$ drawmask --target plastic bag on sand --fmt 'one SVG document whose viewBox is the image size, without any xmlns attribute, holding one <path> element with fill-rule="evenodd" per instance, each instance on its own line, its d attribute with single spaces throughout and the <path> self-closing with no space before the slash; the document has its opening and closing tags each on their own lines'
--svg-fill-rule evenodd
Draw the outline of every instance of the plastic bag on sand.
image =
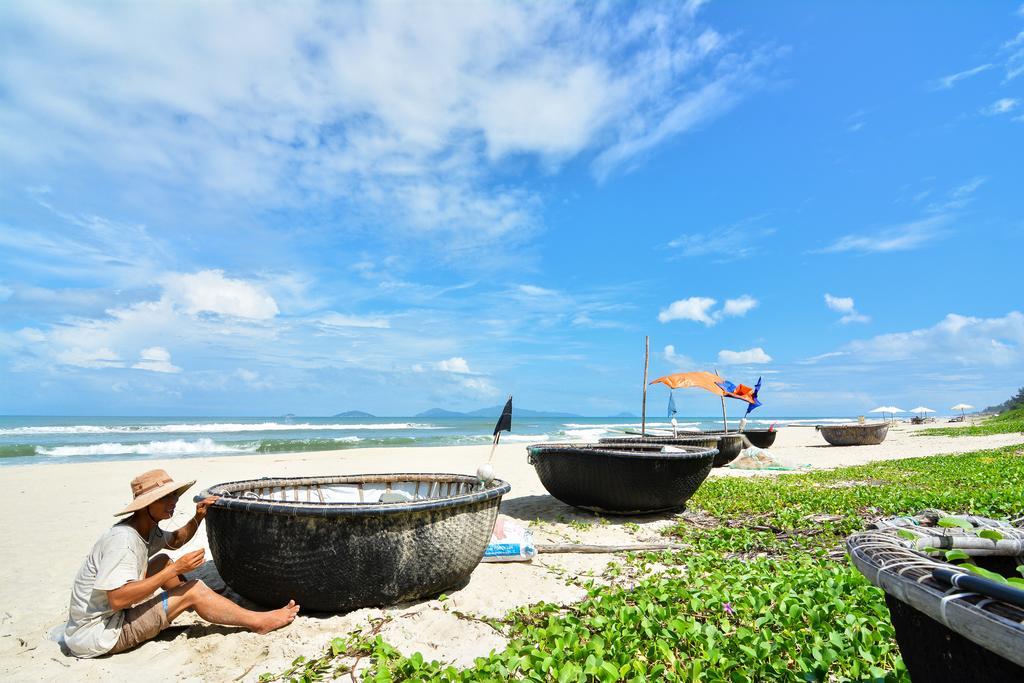
<svg viewBox="0 0 1024 683">
<path fill-rule="evenodd" d="M 509 518 L 498 516 L 489 544 L 488 544 L 481 562 L 530 561 L 536 554 L 532 532 Z"/>
<path fill-rule="evenodd" d="M 727 466 L 734 469 L 755 470 L 793 470 L 798 468 L 788 464 L 767 450 L 751 446 L 741 451 L 738 457 Z"/>
</svg>

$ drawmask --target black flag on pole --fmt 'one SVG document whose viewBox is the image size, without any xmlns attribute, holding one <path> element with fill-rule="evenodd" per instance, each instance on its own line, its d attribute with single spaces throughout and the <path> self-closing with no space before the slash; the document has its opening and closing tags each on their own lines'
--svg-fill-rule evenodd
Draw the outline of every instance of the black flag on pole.
<svg viewBox="0 0 1024 683">
<path fill-rule="evenodd" d="M 497 437 L 500 431 L 511 431 L 512 427 L 512 396 L 510 395 L 504 407 L 495 427 L 493 435 Z"/>
</svg>

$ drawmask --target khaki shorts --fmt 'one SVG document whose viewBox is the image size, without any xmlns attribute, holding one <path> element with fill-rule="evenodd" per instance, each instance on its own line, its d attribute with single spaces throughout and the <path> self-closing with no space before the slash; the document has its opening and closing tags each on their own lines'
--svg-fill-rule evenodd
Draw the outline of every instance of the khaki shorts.
<svg viewBox="0 0 1024 683">
<path fill-rule="evenodd" d="M 153 638 L 169 625 L 166 608 L 167 592 L 162 592 L 156 596 L 134 606 L 126 610 L 123 624 L 120 633 L 119 639 L 109 654 L 115 654 L 131 649 Z"/>
</svg>

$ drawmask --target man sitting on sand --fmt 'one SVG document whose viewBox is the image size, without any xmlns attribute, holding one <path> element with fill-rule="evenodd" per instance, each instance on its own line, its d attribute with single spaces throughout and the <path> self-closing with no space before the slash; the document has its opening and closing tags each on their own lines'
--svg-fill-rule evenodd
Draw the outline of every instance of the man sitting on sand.
<svg viewBox="0 0 1024 683">
<path fill-rule="evenodd" d="M 95 544 L 83 563 L 74 581 L 64 641 L 73 655 L 86 658 L 122 652 L 153 638 L 184 611 L 191 610 L 211 623 L 243 627 L 259 633 L 266 633 L 291 623 L 300 608 L 292 601 L 278 610 L 258 612 L 245 609 L 210 589 L 200 580 L 187 580 L 182 575 L 203 565 L 204 549 L 193 551 L 172 562 L 166 554 L 153 555 L 160 549 L 179 549 L 193 537 L 216 497 L 208 497 L 197 504 L 195 516 L 183 527 L 173 532 L 161 530 L 157 523 L 171 518 L 180 495 L 196 482 L 176 482 L 163 470 L 152 470 L 132 479 L 131 486 L 134 501 L 115 516 L 131 514 L 128 518 L 112 526 Z"/>
</svg>

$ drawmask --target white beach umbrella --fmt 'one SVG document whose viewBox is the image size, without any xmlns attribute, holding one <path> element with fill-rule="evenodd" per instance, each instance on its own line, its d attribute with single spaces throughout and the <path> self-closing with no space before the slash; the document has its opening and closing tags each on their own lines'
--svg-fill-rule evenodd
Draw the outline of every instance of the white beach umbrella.
<svg viewBox="0 0 1024 683">
<path fill-rule="evenodd" d="M 910 410 L 909 412 L 917 414 L 932 413 L 936 412 L 936 411 L 926 407 L 922 406 L 918 406 Z"/>
<path fill-rule="evenodd" d="M 880 406 L 870 411 L 872 413 L 883 413 L 881 414 L 890 413 L 894 417 L 895 413 L 902 413 L 906 411 L 894 406 Z"/>
<path fill-rule="evenodd" d="M 961 403 L 950 408 L 953 410 L 961 410 L 962 416 L 964 416 L 964 411 L 968 409 L 972 409 L 975 407 L 969 404 Z"/>
</svg>

